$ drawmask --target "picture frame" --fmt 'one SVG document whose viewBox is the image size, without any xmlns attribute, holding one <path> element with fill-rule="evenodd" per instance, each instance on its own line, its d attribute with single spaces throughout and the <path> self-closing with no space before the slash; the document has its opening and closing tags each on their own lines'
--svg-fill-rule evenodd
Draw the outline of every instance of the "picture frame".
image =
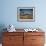
<svg viewBox="0 0 46 46">
<path fill-rule="evenodd" d="M 17 21 L 24 22 L 34 22 L 35 20 L 35 7 L 18 7 L 17 10 Z"/>
</svg>

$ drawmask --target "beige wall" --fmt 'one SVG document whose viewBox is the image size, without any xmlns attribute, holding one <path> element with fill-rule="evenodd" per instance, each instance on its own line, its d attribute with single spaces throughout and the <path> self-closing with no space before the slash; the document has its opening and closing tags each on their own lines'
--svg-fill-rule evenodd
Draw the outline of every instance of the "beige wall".
<svg viewBox="0 0 46 46">
<path fill-rule="evenodd" d="M 0 46 L 2 46 L 2 44 L 0 44 Z"/>
<path fill-rule="evenodd" d="M 46 31 L 45 33 L 45 45 L 46 43 Z"/>
</svg>

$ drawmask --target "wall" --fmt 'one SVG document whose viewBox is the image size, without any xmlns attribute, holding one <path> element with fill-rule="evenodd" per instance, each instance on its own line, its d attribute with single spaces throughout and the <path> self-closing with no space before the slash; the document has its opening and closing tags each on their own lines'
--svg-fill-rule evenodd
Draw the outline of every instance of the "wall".
<svg viewBox="0 0 46 46">
<path fill-rule="evenodd" d="M 1 9 L 0 22 L 0 26 L 1 24 L 6 26 L 10 24 L 12 24 L 17 28 L 28 28 L 31 27 L 29 28 L 33 27 L 36 28 L 34 27 L 39 27 L 46 28 L 46 20 L 45 22 L 46 18 L 46 7 L 45 3 L 46 5 L 46 0 L 1 0 Z M 31 6 L 35 7 L 35 22 L 18 22 L 17 19 L 17 7 L 33 7 Z"/>
<path fill-rule="evenodd" d="M 46 5 L 46 0 L 0 0 L 0 32 L 2 28 L 3 26 L 3 28 L 9 26 L 7 25 L 12 24 L 16 27 L 14 28 L 30 28 L 28 27 L 32 28 L 30 27 L 34 28 L 38 28 L 36 27 L 42 28 L 46 33 L 46 7 L 45 3 Z M 35 22 L 18 22 L 17 19 L 17 7 L 33 7 L 31 6 L 35 7 Z"/>
</svg>

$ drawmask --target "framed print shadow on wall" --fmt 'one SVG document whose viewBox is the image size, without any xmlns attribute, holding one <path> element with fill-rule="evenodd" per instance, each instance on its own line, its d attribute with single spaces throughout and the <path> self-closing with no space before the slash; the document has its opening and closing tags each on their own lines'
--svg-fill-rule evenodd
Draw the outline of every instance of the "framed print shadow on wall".
<svg viewBox="0 0 46 46">
<path fill-rule="evenodd" d="M 17 21 L 26 22 L 30 22 L 35 21 L 35 7 L 18 7 L 17 10 Z"/>
</svg>

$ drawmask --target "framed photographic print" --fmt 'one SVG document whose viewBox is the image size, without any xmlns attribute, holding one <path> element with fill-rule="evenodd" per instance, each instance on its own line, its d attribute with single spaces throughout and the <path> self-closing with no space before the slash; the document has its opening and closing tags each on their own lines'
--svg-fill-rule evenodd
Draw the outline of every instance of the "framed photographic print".
<svg viewBox="0 0 46 46">
<path fill-rule="evenodd" d="M 17 10 L 17 20 L 19 21 L 26 22 L 30 22 L 35 21 L 35 8 L 33 7 L 18 7 Z"/>
</svg>

